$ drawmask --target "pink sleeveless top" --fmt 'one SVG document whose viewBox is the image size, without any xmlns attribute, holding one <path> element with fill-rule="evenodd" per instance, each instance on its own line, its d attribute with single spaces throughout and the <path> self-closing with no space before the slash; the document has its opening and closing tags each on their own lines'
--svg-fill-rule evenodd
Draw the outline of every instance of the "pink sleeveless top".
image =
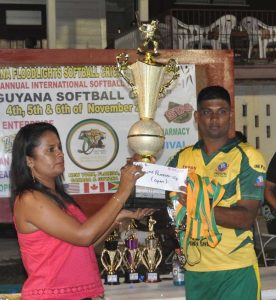
<svg viewBox="0 0 276 300">
<path fill-rule="evenodd" d="M 24 234 L 17 232 L 20 249 L 23 263 L 28 275 L 28 277 L 23 286 L 21 300 L 37 300 L 46 299 L 79 300 L 87 297 L 91 298 L 103 295 L 104 291 L 100 276 L 97 262 L 93 246 L 83 247 L 73 245 L 55 238 L 40 230 L 30 234 Z M 67 212 L 81 222 L 84 222 L 86 218 L 79 208 L 73 205 L 68 205 Z"/>
</svg>

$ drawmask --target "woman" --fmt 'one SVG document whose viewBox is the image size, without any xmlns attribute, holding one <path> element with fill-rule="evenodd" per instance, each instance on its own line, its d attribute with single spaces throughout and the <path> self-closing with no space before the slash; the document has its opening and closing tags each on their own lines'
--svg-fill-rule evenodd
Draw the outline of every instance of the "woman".
<svg viewBox="0 0 276 300">
<path fill-rule="evenodd" d="M 14 221 L 17 232 L 22 259 L 28 275 L 22 290 L 22 300 L 47 299 L 90 299 L 102 296 L 104 292 L 93 247 L 97 243 L 101 242 L 115 226 L 116 222 L 120 222 L 126 218 L 134 218 L 139 219 L 146 215 L 150 215 L 153 211 L 149 209 L 138 210 L 134 212 L 121 210 L 136 182 L 143 174 L 141 167 L 129 164 L 122 168 L 119 188 L 107 204 L 94 215 L 87 219 L 76 202 L 65 192 L 62 182 L 62 178 L 64 170 L 64 157 L 58 132 L 53 125 L 42 122 L 27 125 L 19 130 L 13 144 L 11 171 L 11 181 L 12 199 L 14 207 Z"/>
</svg>

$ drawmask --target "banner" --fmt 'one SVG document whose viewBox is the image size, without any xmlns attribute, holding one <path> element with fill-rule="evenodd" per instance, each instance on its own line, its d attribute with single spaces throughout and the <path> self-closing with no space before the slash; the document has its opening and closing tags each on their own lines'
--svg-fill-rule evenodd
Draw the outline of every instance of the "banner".
<svg viewBox="0 0 276 300">
<path fill-rule="evenodd" d="M 28 67 L 24 66 L 0 68 L 0 104 L 1 108 L 0 141 L 0 197 L 8 197 L 10 193 L 10 186 L 9 179 L 10 175 L 11 155 L 13 140 L 19 129 L 27 124 L 41 121 L 48 122 L 56 126 L 59 131 L 65 157 L 65 187 L 70 194 L 101 193 L 110 193 L 116 191 L 119 183 L 120 175 L 120 169 L 126 162 L 126 158 L 133 155 L 127 144 L 127 136 L 129 128 L 139 119 L 137 108 L 132 92 L 118 73 L 114 66 L 84 65 L 86 66 L 60 66 L 48 67 L 42 66 Z M 159 153 L 157 158 L 159 164 L 165 164 L 169 157 L 187 145 L 193 144 L 198 138 L 193 118 L 193 113 L 196 107 L 195 64 L 182 64 L 180 68 L 180 77 L 164 98 L 160 99 L 155 119 L 164 130 L 165 136 L 164 149 Z"/>
</svg>

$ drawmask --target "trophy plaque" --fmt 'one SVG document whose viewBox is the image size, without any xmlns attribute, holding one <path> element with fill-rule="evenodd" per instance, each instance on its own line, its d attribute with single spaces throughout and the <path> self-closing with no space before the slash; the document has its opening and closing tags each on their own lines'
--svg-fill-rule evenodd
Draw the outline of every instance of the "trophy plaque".
<svg viewBox="0 0 276 300">
<path fill-rule="evenodd" d="M 154 224 L 157 222 L 150 216 L 148 224 L 149 232 L 148 236 L 145 241 L 145 245 L 142 251 L 142 261 L 147 270 L 146 275 L 145 282 L 151 283 L 158 282 L 160 281 L 160 277 L 158 271 L 157 273 L 157 268 L 161 262 L 162 258 L 162 252 L 159 246 L 159 241 L 154 232 Z"/>
<path fill-rule="evenodd" d="M 128 133 L 128 145 L 133 151 L 141 156 L 143 161 L 150 162 L 150 157 L 156 155 L 163 147 L 165 138 L 164 133 L 162 128 L 154 119 L 158 104 L 159 99 L 165 96 L 166 91 L 179 76 L 179 67 L 175 59 L 170 59 L 167 64 L 158 63 L 154 57 L 159 56 L 158 49 L 158 42 L 154 35 L 159 23 L 155 20 L 150 23 L 140 24 L 139 29 L 144 36 L 144 43 L 136 50 L 140 57 L 135 63 L 128 65 L 128 59 L 129 57 L 127 53 L 122 53 L 116 56 L 117 65 L 117 69 L 126 82 L 131 88 L 137 102 L 140 120 L 132 125 Z M 147 207 L 160 208 L 160 202 L 166 207 L 165 193 L 159 200 L 154 202 L 154 191 L 147 191 L 146 196 L 136 196 L 136 191 L 126 203 L 126 207 L 133 207 L 133 202 L 135 202 L 135 207 Z M 140 194 L 145 193 L 144 189 Z"/>
<path fill-rule="evenodd" d="M 139 248 L 137 235 L 136 232 L 136 227 L 135 220 L 132 220 L 128 227 L 127 233 L 126 234 L 127 236 L 125 240 L 125 248 L 123 252 L 123 262 L 127 270 L 125 273 L 125 282 L 128 283 L 138 283 L 139 281 L 139 273 L 137 272 L 137 268 L 141 261 L 141 252 Z"/>
<path fill-rule="evenodd" d="M 114 231 L 113 235 L 110 235 L 105 242 L 105 246 L 101 254 L 101 259 L 102 265 L 103 265 L 106 272 L 105 277 L 105 282 L 103 283 L 110 285 L 116 285 L 120 284 L 119 279 L 119 277 L 117 271 L 120 266 L 121 266 L 122 260 L 122 254 L 118 248 L 118 237 L 116 233 Z"/>
</svg>

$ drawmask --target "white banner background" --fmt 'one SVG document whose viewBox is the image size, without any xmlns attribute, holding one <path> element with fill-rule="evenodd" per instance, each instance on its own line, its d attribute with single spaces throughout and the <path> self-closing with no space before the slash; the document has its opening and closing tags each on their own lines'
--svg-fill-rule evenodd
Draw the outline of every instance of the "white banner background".
<svg viewBox="0 0 276 300">
<path fill-rule="evenodd" d="M 55 125 L 59 131 L 65 155 L 65 179 L 66 187 L 71 194 L 96 193 L 108 193 L 116 191 L 120 175 L 120 168 L 133 153 L 129 149 L 127 143 L 128 130 L 139 118 L 131 90 L 118 74 L 114 66 L 88 66 L 28 67 L 10 67 L 0 68 L 0 114 L 1 118 L 0 139 L 0 197 L 9 197 L 9 172 L 11 161 L 11 152 L 13 140 L 18 130 L 29 122 L 44 121 L 49 122 Z M 197 132 L 192 115 L 196 107 L 195 65 L 180 65 L 180 77 L 160 103 L 156 112 L 155 121 L 161 125 L 165 133 L 165 141 L 164 148 L 158 155 L 158 164 L 165 164 L 169 157 L 185 146 L 192 144 L 198 139 Z"/>
</svg>

